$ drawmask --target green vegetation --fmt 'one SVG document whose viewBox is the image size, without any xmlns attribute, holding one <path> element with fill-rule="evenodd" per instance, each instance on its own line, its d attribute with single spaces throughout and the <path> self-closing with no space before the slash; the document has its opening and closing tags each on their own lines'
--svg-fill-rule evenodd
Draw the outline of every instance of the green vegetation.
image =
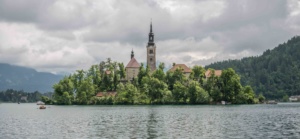
<svg viewBox="0 0 300 139">
<path fill-rule="evenodd" d="M 250 86 L 243 87 L 240 82 L 240 78 L 233 69 L 229 68 L 223 71 L 222 75 L 219 77 L 214 75 L 214 69 L 209 69 L 212 71 L 212 75 L 206 79 L 205 74 L 205 69 L 200 66 L 194 66 L 189 77 L 186 77 L 180 68 L 177 69 L 173 72 L 169 71 L 165 73 L 163 63 L 160 64 L 158 69 L 151 73 L 148 65 L 146 68 L 141 64 L 138 75 L 131 82 L 127 82 L 124 80 L 126 76 L 124 66 L 122 63 L 113 62 L 108 58 L 106 62 L 101 62 L 100 65 L 93 65 L 88 71 L 79 70 L 74 74 L 65 77 L 52 87 L 54 88 L 53 100 L 43 96 L 43 100 L 48 103 L 63 105 L 77 104 L 81 105 L 92 104 L 90 105 L 99 104 L 213 104 L 220 103 L 220 101 L 226 101 L 235 104 L 252 104 L 264 101 L 261 95 L 257 97 Z M 96 96 L 97 92 L 108 92 L 100 97 Z M 117 91 L 116 95 L 109 94 L 112 91 Z"/>
<path fill-rule="evenodd" d="M 11 102 L 15 103 L 20 102 L 22 103 L 27 102 L 36 102 L 42 99 L 42 97 L 47 97 L 49 100 L 49 96 L 51 98 L 52 93 L 48 93 L 42 94 L 39 92 L 38 91 L 32 92 L 17 91 L 12 89 L 9 89 L 5 91 L 0 91 L 0 102 Z M 23 99 L 20 98 L 24 97 L 23 98 Z"/>
<path fill-rule="evenodd" d="M 241 85 L 251 85 L 256 93 L 261 94 L 270 99 L 278 99 L 287 100 L 288 96 L 295 95 L 300 95 L 300 36 L 296 36 L 291 39 L 286 43 L 281 44 L 277 47 L 272 50 L 266 50 L 261 56 L 244 58 L 240 60 L 229 60 L 221 62 L 217 62 L 210 65 L 206 66 L 206 68 L 222 69 L 233 68 L 241 77 Z"/>
</svg>

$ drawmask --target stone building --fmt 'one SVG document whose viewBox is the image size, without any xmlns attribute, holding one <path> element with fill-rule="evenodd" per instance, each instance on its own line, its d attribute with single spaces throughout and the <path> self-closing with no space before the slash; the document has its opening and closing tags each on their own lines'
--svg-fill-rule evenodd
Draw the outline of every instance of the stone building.
<svg viewBox="0 0 300 139">
<path fill-rule="evenodd" d="M 130 81 L 134 78 L 137 77 L 138 73 L 139 73 L 139 69 L 140 65 L 134 57 L 134 54 L 133 49 L 131 53 L 131 58 L 125 69 L 126 71 L 126 78 L 129 82 Z"/>
<path fill-rule="evenodd" d="M 192 70 L 184 64 L 177 64 L 173 65 L 173 66 L 169 71 L 175 72 L 174 71 L 179 68 L 180 69 L 181 69 L 183 74 L 188 78 L 189 76 L 192 72 Z"/>
<path fill-rule="evenodd" d="M 157 70 L 156 69 L 156 46 L 154 42 L 154 33 L 152 31 L 152 21 L 150 25 L 150 30 L 148 42 L 147 47 L 146 45 L 147 51 L 147 64 L 149 67 L 151 71 Z"/>
</svg>

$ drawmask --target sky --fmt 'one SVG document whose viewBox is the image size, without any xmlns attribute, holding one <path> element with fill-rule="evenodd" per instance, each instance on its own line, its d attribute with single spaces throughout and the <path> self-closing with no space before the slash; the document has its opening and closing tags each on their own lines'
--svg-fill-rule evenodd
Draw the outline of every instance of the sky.
<svg viewBox="0 0 300 139">
<path fill-rule="evenodd" d="M 170 0 L 62 0 L 0 0 L 0 63 L 6 63 L 34 68 L 39 71 L 59 74 L 70 73 L 80 69 L 87 69 L 92 65 L 110 58 L 114 61 L 121 62 L 126 66 L 130 59 L 131 50 L 135 52 L 135 57 L 139 63 L 146 61 L 146 48 L 151 20 L 153 26 L 154 38 L 157 49 L 157 62 L 164 62 L 167 68 L 171 67 L 172 63 L 185 64 L 191 67 L 195 65 L 204 66 L 214 62 L 232 59 L 240 59 L 244 57 L 261 55 L 265 50 L 273 48 L 299 34 L 300 30 L 300 0 L 294 0 Z"/>
</svg>

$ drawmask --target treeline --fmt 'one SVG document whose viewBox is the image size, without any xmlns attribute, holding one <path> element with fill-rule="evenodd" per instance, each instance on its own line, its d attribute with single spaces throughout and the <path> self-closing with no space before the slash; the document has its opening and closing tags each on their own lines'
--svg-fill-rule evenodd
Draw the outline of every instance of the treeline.
<svg viewBox="0 0 300 139">
<path fill-rule="evenodd" d="M 0 91 L 0 102 L 15 102 L 13 103 L 22 102 L 20 103 L 28 102 L 28 103 L 32 102 L 36 102 L 40 100 L 42 96 L 47 96 L 51 98 L 51 95 L 53 94 L 49 93 L 41 94 L 41 93 L 37 91 L 33 92 L 25 92 L 22 90 L 16 91 L 18 90 L 9 89 L 5 91 Z M 23 99 L 20 98 L 24 97 L 23 98 Z"/>
<path fill-rule="evenodd" d="M 174 71 L 163 72 L 165 67 L 163 63 L 160 64 L 158 69 L 151 73 L 149 67 L 144 68 L 143 64 L 140 65 L 138 76 L 128 83 L 123 80 L 126 78 L 124 66 L 122 63 L 112 62 L 110 58 L 105 62 L 101 62 L 100 65 L 92 65 L 88 71 L 80 70 L 73 74 L 65 77 L 52 87 L 54 88 L 53 100 L 43 96 L 44 101 L 49 104 L 61 104 L 59 105 L 82 104 L 84 105 L 89 104 L 215 104 L 224 101 L 234 104 L 251 104 L 265 101 L 263 95 L 256 96 L 254 92 L 250 86 L 243 87 L 240 82 L 240 78 L 233 69 L 229 68 L 223 71 L 220 77 L 214 75 L 214 71 L 212 68 L 212 75 L 208 78 L 205 77 L 205 69 L 200 66 L 194 66 L 189 77 L 186 77 L 180 68 L 179 68 Z M 117 95 L 112 95 L 108 93 L 101 97 L 97 97 L 96 94 L 99 92 L 117 91 Z"/>
<path fill-rule="evenodd" d="M 285 98 L 292 95 L 300 95 L 300 36 L 296 36 L 289 40 L 285 43 L 281 44 L 272 50 L 266 50 L 261 56 L 244 58 L 240 60 L 229 60 L 221 62 L 217 62 L 210 65 L 206 66 L 206 68 L 222 69 L 226 69 L 230 67 L 234 69 L 241 77 L 241 81 L 242 85 L 251 85 L 256 93 L 261 93 L 266 97 L 272 99 L 280 99 Z"/>
</svg>

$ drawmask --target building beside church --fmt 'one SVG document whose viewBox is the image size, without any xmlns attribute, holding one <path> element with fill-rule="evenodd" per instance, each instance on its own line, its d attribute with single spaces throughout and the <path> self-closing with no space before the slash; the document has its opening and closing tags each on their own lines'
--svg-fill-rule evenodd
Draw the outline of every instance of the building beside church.
<svg viewBox="0 0 300 139">
<path fill-rule="evenodd" d="M 213 71 L 209 69 L 205 72 L 205 78 L 208 79 L 213 73 Z M 222 70 L 214 70 L 214 75 L 218 77 L 220 77 L 222 73 Z"/>
<path fill-rule="evenodd" d="M 125 68 L 126 72 L 126 78 L 129 82 L 130 81 L 134 78 L 137 77 L 138 73 L 139 73 L 139 69 L 140 65 L 134 57 L 134 53 L 132 49 L 131 56 L 131 58 L 129 62 Z"/>
<path fill-rule="evenodd" d="M 156 69 L 156 46 L 154 42 L 154 33 L 152 31 L 152 21 L 150 25 L 150 30 L 148 42 L 147 47 L 146 45 L 147 51 L 147 64 L 149 67 L 151 71 L 157 70 Z"/>
<path fill-rule="evenodd" d="M 189 76 L 192 72 L 192 70 L 184 64 L 177 64 L 173 65 L 173 67 L 168 71 L 172 71 L 173 72 L 177 69 L 181 69 L 183 74 L 188 78 Z"/>
</svg>

